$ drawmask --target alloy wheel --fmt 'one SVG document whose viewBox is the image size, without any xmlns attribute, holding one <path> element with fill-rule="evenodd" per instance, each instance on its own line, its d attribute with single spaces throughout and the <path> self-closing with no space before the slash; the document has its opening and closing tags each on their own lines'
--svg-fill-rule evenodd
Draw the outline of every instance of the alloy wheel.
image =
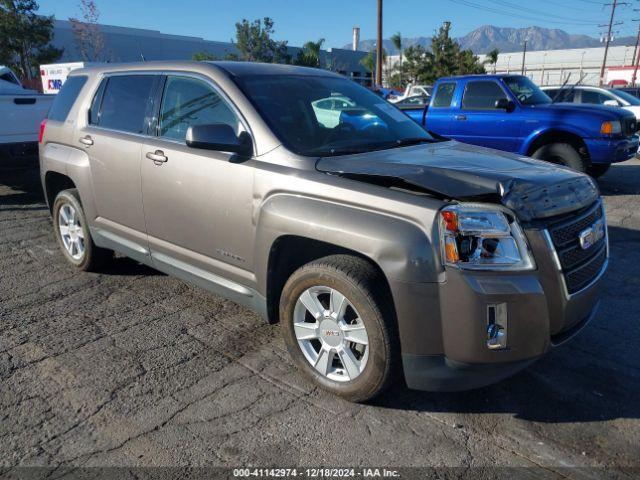
<svg viewBox="0 0 640 480">
<path fill-rule="evenodd" d="M 341 382 L 352 381 L 364 371 L 369 355 L 369 343 L 366 328 L 355 307 L 343 294 L 332 288 L 324 286 L 314 286 L 304 291 L 299 297 L 295 305 L 293 317 L 295 337 L 307 361 L 318 373 L 331 380 Z"/>
</svg>

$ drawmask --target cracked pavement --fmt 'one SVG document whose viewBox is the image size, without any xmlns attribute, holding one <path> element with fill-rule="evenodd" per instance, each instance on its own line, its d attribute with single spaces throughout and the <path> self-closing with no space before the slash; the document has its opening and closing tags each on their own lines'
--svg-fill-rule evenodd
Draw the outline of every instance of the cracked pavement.
<svg viewBox="0 0 640 480">
<path fill-rule="evenodd" d="M 622 478 L 633 476 L 640 464 L 640 295 L 640 161 L 616 165 L 600 182 L 607 203 L 612 259 L 606 278 L 603 303 L 597 318 L 573 341 L 557 349 L 520 374 L 497 385 L 470 392 L 451 394 L 416 393 L 398 385 L 372 404 L 360 405 L 345 402 L 311 386 L 295 371 L 280 337 L 279 327 L 265 324 L 257 315 L 229 301 L 121 257 L 100 274 L 74 272 L 59 254 L 34 167 L 9 164 L 0 162 L 0 474 L 18 466 L 428 466 L 485 467 L 494 465 L 538 467 L 551 477 L 592 478 L 598 470 L 562 470 L 567 467 L 615 467 Z"/>
</svg>

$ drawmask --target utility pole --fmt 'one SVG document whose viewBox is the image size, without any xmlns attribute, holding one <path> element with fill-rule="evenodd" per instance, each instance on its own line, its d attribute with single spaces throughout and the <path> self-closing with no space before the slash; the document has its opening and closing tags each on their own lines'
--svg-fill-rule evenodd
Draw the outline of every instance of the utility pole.
<svg viewBox="0 0 640 480">
<path fill-rule="evenodd" d="M 634 72 L 632 78 L 632 87 L 633 85 L 635 88 L 638 69 L 640 62 L 640 56 L 638 56 L 638 48 L 640 44 L 640 23 L 639 23 L 638 27 L 638 31 L 634 51 L 632 62 L 634 66 Z M 640 22 L 640 21 L 640 19 L 633 19 L 632 22 Z M 634 11 L 638 11 L 638 9 L 634 9 Z"/>
<path fill-rule="evenodd" d="M 606 66 L 607 57 L 612 35 L 612 29 L 614 25 L 615 12 L 618 5 L 626 5 L 626 3 L 621 3 L 617 0 L 613 0 L 613 3 L 606 5 L 611 5 L 611 12 L 610 21 L 608 25 L 608 31 L 607 35 L 605 39 L 605 49 L 603 61 L 600 74 L 599 84 L 601 87 L 604 83 L 604 79 Z"/>
<path fill-rule="evenodd" d="M 383 56 L 383 29 L 382 25 L 383 19 L 383 0 L 377 0 L 377 34 L 376 57 L 376 62 L 375 83 L 378 87 L 382 85 L 382 78 Z"/>
<path fill-rule="evenodd" d="M 525 65 L 527 49 L 527 45 L 528 41 L 526 40 L 524 40 L 524 44 L 523 55 L 522 65 L 521 74 L 524 75 L 525 73 Z"/>
</svg>

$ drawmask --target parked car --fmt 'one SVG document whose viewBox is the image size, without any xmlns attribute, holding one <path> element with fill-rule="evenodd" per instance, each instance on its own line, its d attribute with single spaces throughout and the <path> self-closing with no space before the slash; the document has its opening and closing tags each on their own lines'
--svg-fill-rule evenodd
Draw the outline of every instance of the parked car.
<svg viewBox="0 0 640 480">
<path fill-rule="evenodd" d="M 436 391 L 469 389 L 495 382 L 520 370 L 579 331 L 593 316 L 599 303 L 600 280 L 609 260 L 603 205 L 596 185 L 587 175 L 531 159 L 433 137 L 402 112 L 354 82 L 325 70 L 244 62 L 147 62 L 95 67 L 72 72 L 57 97 L 42 131 L 40 149 L 42 184 L 53 219 L 53 229 L 66 261 L 79 270 L 97 270 L 117 251 L 147 265 L 210 290 L 255 310 L 271 322 L 280 322 L 284 340 L 297 367 L 321 387 L 356 402 L 372 398 L 403 374 L 409 387 Z M 384 128 L 358 130 L 342 122 L 330 129 L 319 122 L 313 103 L 336 95 L 377 118 Z"/>
<path fill-rule="evenodd" d="M 620 107 L 631 112 L 635 115 L 636 119 L 640 120 L 640 99 L 631 94 L 626 92 L 621 89 L 586 86 L 582 86 L 566 87 L 543 87 L 542 90 L 557 103 L 591 104 L 596 105 L 602 105 L 614 107 Z"/>
<path fill-rule="evenodd" d="M 40 124 L 47 114 L 52 102 L 53 98 L 28 89 L 23 88 L 18 78 L 8 67 L 0 66 L 0 120 L 0 156 L 13 157 L 28 155 L 36 155 L 38 135 Z"/>
<path fill-rule="evenodd" d="M 637 122 L 633 114 L 622 109 L 592 105 L 566 104 L 553 104 L 550 97 L 524 75 L 474 75 L 439 79 L 436 83 L 435 91 L 427 111 L 418 109 L 405 111 L 409 116 L 432 132 L 467 143 L 515 153 L 567 166 L 575 170 L 588 173 L 595 177 L 605 174 L 611 164 L 634 158 L 638 149 Z"/>
<path fill-rule="evenodd" d="M 637 98 L 640 98 L 640 87 L 621 87 L 615 89 L 624 92 L 633 96 Z"/>
</svg>

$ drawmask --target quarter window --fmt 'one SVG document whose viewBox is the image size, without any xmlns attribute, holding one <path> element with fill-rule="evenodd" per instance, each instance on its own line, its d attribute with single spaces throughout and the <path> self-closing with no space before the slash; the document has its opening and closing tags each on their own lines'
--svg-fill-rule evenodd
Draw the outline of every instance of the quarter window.
<svg viewBox="0 0 640 480">
<path fill-rule="evenodd" d="M 506 95 L 502 89 L 496 82 L 490 81 L 473 81 L 468 83 L 467 83 L 462 102 L 462 107 L 465 109 L 470 109 L 491 110 L 495 109 L 495 105 L 496 101 L 506 98 Z"/>
<path fill-rule="evenodd" d="M 60 92 L 56 96 L 48 114 L 48 119 L 56 121 L 64 122 L 77 98 L 80 91 L 87 81 L 87 76 L 70 76 L 64 84 Z"/>
<path fill-rule="evenodd" d="M 238 135 L 242 129 L 241 124 L 237 116 L 223 98 L 209 85 L 201 80 L 186 77 L 170 76 L 166 80 L 159 122 L 159 133 L 161 137 L 184 141 L 189 126 L 208 124 L 226 124 L 232 127 Z"/>
<path fill-rule="evenodd" d="M 150 75 L 123 75 L 109 77 L 104 93 L 99 118 L 99 126 L 106 128 L 132 133 L 141 134 L 145 132 L 145 122 L 155 79 L 157 77 Z"/>
<path fill-rule="evenodd" d="M 450 107 L 452 103 L 456 87 L 456 83 L 441 83 L 438 87 L 433 100 L 433 107 L 437 108 Z"/>
</svg>

